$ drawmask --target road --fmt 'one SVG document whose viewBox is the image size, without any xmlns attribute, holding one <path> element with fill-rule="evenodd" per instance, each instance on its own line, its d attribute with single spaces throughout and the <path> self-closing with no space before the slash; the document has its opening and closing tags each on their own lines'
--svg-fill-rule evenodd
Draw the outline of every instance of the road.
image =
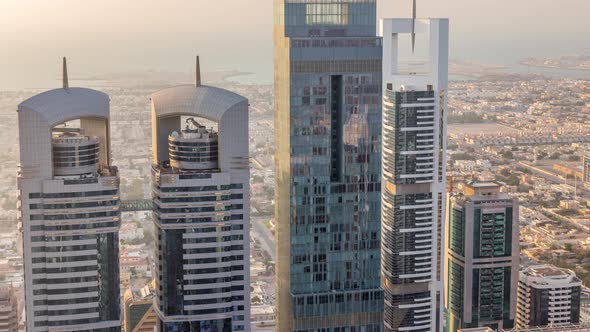
<svg viewBox="0 0 590 332">
<path fill-rule="evenodd" d="M 264 221 L 269 220 L 273 217 L 269 216 L 263 217 L 255 216 L 251 216 L 252 230 L 253 234 L 254 232 L 254 237 L 260 242 L 261 248 L 267 252 L 270 256 L 271 260 L 275 261 L 275 243 L 274 237 L 268 228 L 264 225 Z"/>
<path fill-rule="evenodd" d="M 565 179 L 549 171 L 524 162 L 518 162 L 518 165 L 525 167 L 531 171 L 536 175 L 544 178 L 557 184 L 565 184 Z M 584 197 L 590 196 L 590 192 L 584 187 L 582 181 L 578 181 L 577 186 L 577 195 Z M 573 184 L 574 182 L 573 178 L 570 178 L 567 183 L 573 190 L 574 188 Z"/>
</svg>

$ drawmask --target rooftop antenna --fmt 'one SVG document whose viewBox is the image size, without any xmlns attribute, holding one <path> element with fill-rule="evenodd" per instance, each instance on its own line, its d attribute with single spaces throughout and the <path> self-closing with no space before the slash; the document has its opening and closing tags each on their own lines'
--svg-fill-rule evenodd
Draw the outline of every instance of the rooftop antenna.
<svg viewBox="0 0 590 332">
<path fill-rule="evenodd" d="M 416 13 L 416 0 L 413 0 L 412 15 L 412 26 L 411 30 L 412 38 L 412 53 L 414 53 L 415 47 L 415 43 L 416 35 L 415 31 Z"/>
<path fill-rule="evenodd" d="M 200 87 L 201 85 L 201 78 L 200 65 L 200 61 L 199 56 L 196 56 L 196 69 L 195 76 L 196 74 L 195 81 L 195 85 L 196 87 Z"/>
<path fill-rule="evenodd" d="M 62 83 L 63 89 L 69 89 L 68 77 L 67 68 L 67 64 L 66 57 L 63 57 L 63 66 Z"/>
</svg>

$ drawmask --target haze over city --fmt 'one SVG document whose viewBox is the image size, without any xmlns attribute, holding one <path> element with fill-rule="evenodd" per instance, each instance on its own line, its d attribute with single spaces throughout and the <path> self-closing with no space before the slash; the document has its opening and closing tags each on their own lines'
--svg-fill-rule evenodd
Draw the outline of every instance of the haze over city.
<svg viewBox="0 0 590 332">
<path fill-rule="evenodd" d="M 270 83 L 272 79 L 272 0 L 206 0 L 186 1 L 132 0 L 128 1 L 106 0 L 75 1 L 71 0 L 2 0 L 0 4 L 0 42 L 2 53 L 0 60 L 0 89 L 9 90 L 24 88 L 51 88 L 59 81 L 59 73 L 54 63 L 63 56 L 69 56 L 71 63 L 79 69 L 73 78 L 132 71 L 192 72 L 193 65 L 188 55 L 200 53 L 206 61 L 208 71 L 238 70 L 255 74 L 250 80 L 261 83 Z M 590 52 L 590 41 L 584 32 L 590 31 L 590 22 L 587 18 L 590 11 L 590 2 L 583 0 L 477 0 L 418 0 L 417 9 L 418 17 L 449 17 L 451 21 L 450 58 L 516 67 L 523 57 L 548 57 Z M 403 0 L 378 0 L 378 17 L 410 17 L 411 2 Z"/>
<path fill-rule="evenodd" d="M 0 0 L 0 332 L 236 332 L 590 332 L 590 19 L 590 2 L 583 0 Z"/>
</svg>

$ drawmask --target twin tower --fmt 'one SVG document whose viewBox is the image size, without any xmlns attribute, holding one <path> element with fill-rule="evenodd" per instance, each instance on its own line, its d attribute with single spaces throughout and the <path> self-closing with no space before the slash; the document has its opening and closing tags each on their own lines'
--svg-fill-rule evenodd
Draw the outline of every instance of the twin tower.
<svg viewBox="0 0 590 332">
<path fill-rule="evenodd" d="M 156 295 L 154 306 L 159 318 L 158 331 L 249 331 L 249 192 L 248 101 L 243 97 L 222 89 L 201 85 L 198 57 L 195 85 L 176 86 L 152 94 L 152 175 L 153 219 L 155 227 L 155 265 Z M 119 248 L 118 232 L 121 222 L 120 180 L 117 168 L 111 164 L 109 97 L 104 93 L 90 89 L 69 87 L 65 59 L 63 88 L 44 92 L 21 103 L 18 108 L 21 165 L 18 176 L 24 255 L 26 313 L 27 331 L 120 331 Z"/>
</svg>

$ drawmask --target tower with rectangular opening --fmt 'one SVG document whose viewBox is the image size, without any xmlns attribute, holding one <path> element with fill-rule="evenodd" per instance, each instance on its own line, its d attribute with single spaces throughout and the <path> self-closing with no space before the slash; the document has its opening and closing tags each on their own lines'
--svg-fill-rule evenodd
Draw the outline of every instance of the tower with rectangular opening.
<svg viewBox="0 0 590 332">
<path fill-rule="evenodd" d="M 120 195 L 118 169 L 110 164 L 109 97 L 102 92 L 84 88 L 70 88 L 64 79 L 64 88 L 48 91 L 32 97 L 18 105 L 20 164 L 18 179 L 20 222 L 22 229 L 24 260 L 25 302 L 27 331 L 120 331 L 119 258 Z"/>
<path fill-rule="evenodd" d="M 202 85 L 197 73 L 197 84 L 172 87 L 152 94 L 152 191 L 154 206 L 153 216 L 156 236 L 156 295 L 154 307 L 159 318 L 158 331 L 167 332 L 204 331 L 250 331 L 249 224 L 249 158 L 248 135 L 248 99 L 229 91 Z"/>
<path fill-rule="evenodd" d="M 443 263 L 442 245 L 445 213 L 446 187 L 446 113 L 448 74 L 448 19 L 383 19 L 380 30 L 383 40 L 383 148 L 382 177 L 381 278 L 384 295 L 384 305 L 383 322 L 385 331 L 442 331 L 443 287 L 442 271 Z M 402 42 L 404 38 L 412 43 L 404 46 Z"/>
</svg>

